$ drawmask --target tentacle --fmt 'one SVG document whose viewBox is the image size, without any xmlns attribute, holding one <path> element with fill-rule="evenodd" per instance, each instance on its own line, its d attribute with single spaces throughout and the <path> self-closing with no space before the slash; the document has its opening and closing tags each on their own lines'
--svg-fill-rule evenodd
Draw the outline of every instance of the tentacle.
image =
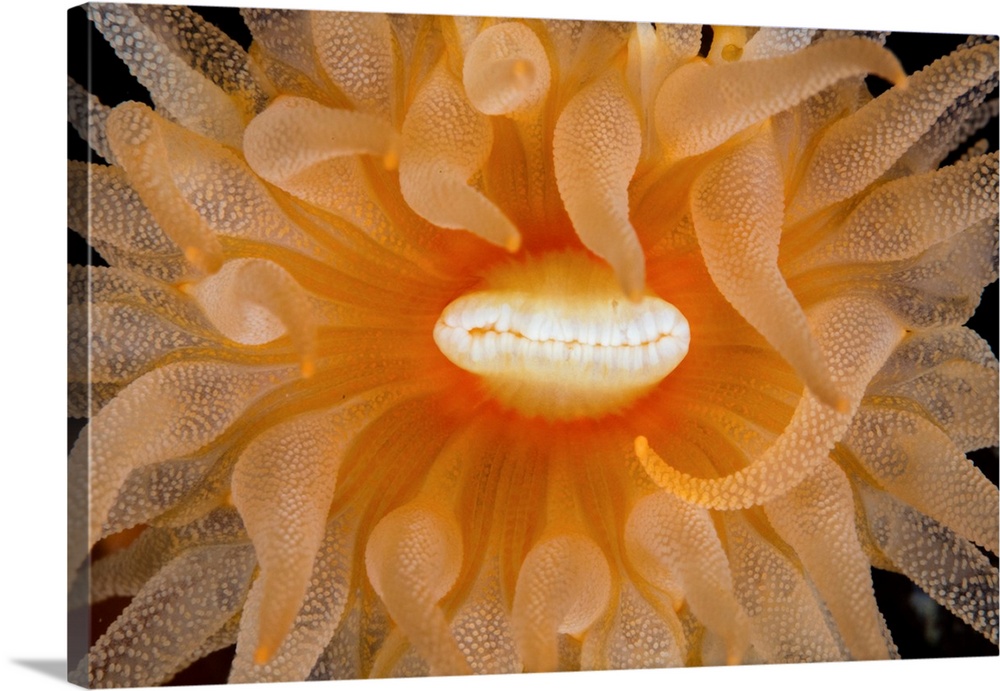
<svg viewBox="0 0 1000 691">
<path fill-rule="evenodd" d="M 115 254 L 106 250 L 107 246 L 131 253 L 152 254 L 167 256 L 179 254 L 177 247 L 158 225 L 130 183 L 122 168 L 70 161 L 68 167 L 68 226 L 90 242 L 102 254 Z"/>
<path fill-rule="evenodd" d="M 317 12 L 310 15 L 313 43 L 316 47 L 316 59 L 329 78 L 351 101 L 356 108 L 386 117 L 390 116 L 393 107 L 396 79 L 392 32 L 388 16 L 379 13 Z"/>
<path fill-rule="evenodd" d="M 399 170 L 399 183 L 405 201 L 419 215 L 433 224 L 449 229 L 465 229 L 490 242 L 514 252 L 520 247 L 521 237 L 517 229 L 496 206 L 480 192 L 466 183 L 485 163 L 492 145 L 492 130 L 487 117 L 474 109 L 466 100 L 460 84 L 449 75 L 443 66 L 439 66 L 418 93 L 408 112 L 403 125 Z"/>
<path fill-rule="evenodd" d="M 711 66 L 703 62 L 695 62 L 678 69 L 663 83 L 656 100 L 656 126 L 668 157 L 678 159 L 703 153 L 719 145 L 738 132 L 779 112 L 792 107 L 844 78 L 872 73 L 894 82 L 905 80 L 905 74 L 895 57 L 883 48 L 867 40 L 855 38 L 821 43 L 789 55 L 748 62 L 740 61 Z"/>
<path fill-rule="evenodd" d="M 802 482 L 787 493 L 764 504 L 768 518 L 780 537 L 789 543 L 802 561 L 829 609 L 851 654 L 854 659 L 889 659 L 889 649 L 880 632 L 879 613 L 872 585 L 869 563 L 856 536 L 854 501 L 849 481 L 837 464 L 827 458 Z"/>
<path fill-rule="evenodd" d="M 817 33 L 817 29 L 797 28 L 761 27 L 745 44 L 741 59 L 745 61 L 761 60 L 798 52 L 804 49 L 810 44 Z"/>
<path fill-rule="evenodd" d="M 640 573 L 651 582 L 663 586 L 663 569 L 676 578 L 679 586 L 693 613 L 705 626 L 725 641 L 727 663 L 736 664 L 742 660 L 748 641 L 748 622 L 745 614 L 735 598 L 729 563 L 709 512 L 702 508 L 688 504 L 667 493 L 658 492 L 647 496 L 637 503 L 627 521 L 625 530 L 627 554 Z"/>
<path fill-rule="evenodd" d="M 829 241 L 816 249 L 818 263 L 852 263 L 896 260 L 909 258 L 979 222 L 992 218 L 997 213 L 998 193 L 998 154 L 993 152 L 926 174 L 904 178 L 885 184 L 863 200 Z"/>
<path fill-rule="evenodd" d="M 765 131 L 704 171 L 692 187 L 691 211 L 699 244 L 712 280 L 726 298 L 768 341 L 792 366 L 808 387 L 819 399 L 842 412 L 847 402 L 831 381 L 831 376 L 802 309 L 777 266 L 783 224 L 784 179 L 769 132 Z"/>
<path fill-rule="evenodd" d="M 260 435 L 243 451 L 233 470 L 232 500 L 246 523 L 261 569 L 259 629 L 250 632 L 246 645 L 254 645 L 253 660 L 258 665 L 268 662 L 285 639 L 303 602 L 316 555 L 326 530 L 327 516 L 335 489 L 338 469 L 355 435 L 384 413 L 387 408 L 398 401 L 400 391 L 376 389 L 329 410 L 314 411 L 279 424 Z M 275 510 L 273 496 L 280 496 L 284 499 Z"/>
<path fill-rule="evenodd" d="M 69 121 L 76 131 L 87 143 L 92 150 L 111 164 L 117 163 L 106 140 L 106 121 L 111 109 L 103 104 L 94 96 L 88 93 L 85 88 L 69 77 L 68 82 L 68 93 Z"/>
<path fill-rule="evenodd" d="M 989 344 L 970 329 L 956 326 L 944 329 L 911 333 L 900 345 L 872 383 L 869 395 L 903 396 L 918 404 L 922 412 L 942 428 L 962 452 L 998 445 L 1000 432 L 996 424 L 1000 411 L 996 393 L 1000 388 L 1000 368 Z"/>
<path fill-rule="evenodd" d="M 858 193 L 877 179 L 929 130 L 956 99 L 994 76 L 997 70 L 997 43 L 992 43 L 959 50 L 941 59 L 830 127 L 819 141 L 796 194 L 789 206 L 789 218 L 798 219 Z"/>
<path fill-rule="evenodd" d="M 78 441 L 71 452 L 71 457 L 89 455 L 91 461 L 89 549 L 101 535 L 101 529 L 117 494 L 129 473 L 134 469 L 195 452 L 214 439 L 232 424 L 256 397 L 291 377 L 288 369 L 255 370 L 236 365 L 210 362 L 182 362 L 159 368 L 139 378 L 102 409 L 89 425 L 89 444 Z"/>
<path fill-rule="evenodd" d="M 370 536 L 365 553 L 365 563 L 369 579 L 394 620 L 420 654 L 429 664 L 432 675 L 469 674 L 469 667 L 454 638 L 439 602 L 451 588 L 458 576 L 463 556 L 461 531 L 454 517 L 443 513 L 432 504 L 412 503 L 400 507 L 380 520 Z"/>
<path fill-rule="evenodd" d="M 822 304 L 809 314 L 818 341 L 826 353 L 834 380 L 848 398 L 848 412 L 841 413 L 825 405 L 809 392 L 804 394 L 785 430 L 761 456 L 750 465 L 728 476 L 712 479 L 699 478 L 676 470 L 650 449 L 647 438 L 640 436 L 635 441 L 635 450 L 638 458 L 654 483 L 682 499 L 696 505 L 723 510 L 745 508 L 768 501 L 788 491 L 799 483 L 827 457 L 835 442 L 843 436 L 870 380 L 886 360 L 901 337 L 901 328 L 879 303 L 869 299 L 844 297 Z"/>
<path fill-rule="evenodd" d="M 469 100 L 476 109 L 488 115 L 512 115 L 539 106 L 548 93 L 551 76 L 548 58 L 540 41 L 532 30 L 520 23 L 508 22 L 492 26 L 477 36 L 466 53 L 463 69 L 463 84 Z"/>
<path fill-rule="evenodd" d="M 260 44 L 269 56 L 274 57 L 313 80 L 319 80 L 315 59 L 312 50 L 312 41 L 303 41 L 301 37 L 310 35 L 310 14 L 306 12 L 282 9 L 242 8 L 240 12 L 256 43 Z"/>
<path fill-rule="evenodd" d="M 732 572 L 733 591 L 749 620 L 751 645 L 754 652 L 766 661 L 778 663 L 794 663 L 843 660 L 845 655 L 830 629 L 812 584 L 800 566 L 779 550 L 772 541 L 760 534 L 741 512 L 728 512 L 722 516 L 725 527 L 726 545 Z"/>
<path fill-rule="evenodd" d="M 358 518 L 352 514 L 342 514 L 325 525 L 325 534 L 318 547 L 304 598 L 287 635 L 274 650 L 267 663 L 259 664 L 256 658 L 264 637 L 275 639 L 268 624 L 275 608 L 270 601 L 276 588 L 268 588 L 262 575 L 254 584 L 243 608 L 237 643 L 237 650 L 228 682 L 235 683 L 290 681 L 305 680 L 328 642 L 334 637 L 347 607 L 354 563 L 343 557 L 354 553 Z M 288 570 L 286 565 L 282 564 L 272 574 L 271 584 L 275 582 L 276 572 Z"/>
<path fill-rule="evenodd" d="M 967 539 L 976 543 L 996 554 L 1000 540 L 996 516 L 1000 495 L 996 486 L 951 442 L 950 438 L 935 425 L 916 413 L 863 405 L 842 443 L 853 452 L 862 465 L 885 490 Z"/>
<path fill-rule="evenodd" d="M 604 554 L 590 538 L 577 534 L 564 534 L 542 539 L 528 553 L 523 561 L 515 589 L 511 615 L 511 627 L 525 672 L 555 671 L 558 665 L 558 633 L 582 634 L 607 607 L 611 589 L 610 573 Z"/>
<path fill-rule="evenodd" d="M 163 166 L 163 161 L 169 160 L 168 149 L 161 134 L 162 118 L 144 105 L 130 102 L 116 107 L 108 117 L 107 132 L 110 146 L 115 156 L 125 169 L 130 182 L 161 229 L 182 250 L 189 261 L 204 272 L 213 273 L 221 264 L 221 247 L 218 240 L 205 221 L 184 198 L 177 186 L 169 169 Z"/>
<path fill-rule="evenodd" d="M 148 89 L 158 109 L 187 128 L 239 149 L 244 124 L 273 94 L 273 88 L 263 73 L 237 43 L 188 8 L 127 5 L 98 3 L 87 6 L 90 17 L 138 81 Z"/>
<path fill-rule="evenodd" d="M 254 564 L 252 549 L 246 545 L 211 546 L 190 550 L 170 563 L 147 583 L 91 649 L 70 679 L 91 687 L 147 686 L 161 684 L 202 655 L 202 646 L 239 611 L 243 603 Z M 143 641 L 144 646 L 156 651 L 155 655 L 139 655 L 134 647 L 123 641 Z"/>
<path fill-rule="evenodd" d="M 948 529 L 891 496 L 860 483 L 858 487 L 872 538 L 876 546 L 893 564 L 936 601 L 988 638 L 995 646 L 998 641 L 998 571 L 983 553 Z"/>
<path fill-rule="evenodd" d="M 613 619 L 609 624 L 609 628 L 599 636 L 594 630 L 589 631 L 584 641 L 581 653 L 581 667 L 585 669 L 614 669 L 618 670 L 673 667 L 684 665 L 686 643 L 681 625 L 673 610 L 655 607 L 641 595 L 633 584 L 627 579 L 621 583 L 621 592 Z"/>
<path fill-rule="evenodd" d="M 635 301 L 640 297 L 645 285 L 645 258 L 635 230 L 629 220 L 628 186 L 639 160 L 642 144 L 639 120 L 620 78 L 609 72 L 574 96 L 560 115 L 554 133 L 553 154 L 557 186 L 574 228 L 585 246 L 611 265 L 626 295 Z"/>
<path fill-rule="evenodd" d="M 246 159 L 256 173 L 273 184 L 294 193 L 300 176 L 308 175 L 310 169 L 333 158 L 362 154 L 379 156 L 387 168 L 394 168 L 398 159 L 398 143 L 396 133 L 384 119 L 365 113 L 327 107 L 306 98 L 287 96 L 278 99 L 248 125 L 243 142 Z"/>
<path fill-rule="evenodd" d="M 225 263 L 217 273 L 187 287 L 187 291 L 196 299 L 210 321 L 226 337 L 244 345 L 256 345 L 269 342 L 287 333 L 298 352 L 303 376 L 310 376 L 315 369 L 317 320 L 311 312 L 308 296 L 301 286 L 279 265 L 264 259 L 237 259 Z"/>
</svg>

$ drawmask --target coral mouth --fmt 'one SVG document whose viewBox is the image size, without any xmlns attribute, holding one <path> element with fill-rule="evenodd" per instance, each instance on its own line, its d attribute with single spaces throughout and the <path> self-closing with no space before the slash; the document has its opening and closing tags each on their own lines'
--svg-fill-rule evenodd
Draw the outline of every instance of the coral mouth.
<svg viewBox="0 0 1000 691">
<path fill-rule="evenodd" d="M 524 262 L 501 266 L 479 289 L 458 298 L 446 307 L 434 328 L 434 339 L 442 353 L 458 367 L 480 376 L 490 394 L 502 404 L 525 415 L 561 420 L 595 417 L 617 411 L 650 390 L 674 370 L 688 352 L 691 331 L 686 319 L 675 306 L 650 293 L 635 301 L 625 299 L 611 269 L 580 253 L 552 253 Z"/>
</svg>

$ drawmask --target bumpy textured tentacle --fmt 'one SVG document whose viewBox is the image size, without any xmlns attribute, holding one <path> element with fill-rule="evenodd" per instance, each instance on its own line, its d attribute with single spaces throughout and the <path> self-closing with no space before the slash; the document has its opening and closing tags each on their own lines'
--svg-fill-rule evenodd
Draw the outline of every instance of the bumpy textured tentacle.
<svg viewBox="0 0 1000 691">
<path fill-rule="evenodd" d="M 244 151 L 247 161 L 257 174 L 275 185 L 288 189 L 296 178 L 319 164 L 337 157 L 365 154 L 381 157 L 388 167 L 394 167 L 398 156 L 397 135 L 385 120 L 366 113 L 327 107 L 305 98 L 297 97 L 283 97 L 278 99 L 248 125 L 244 137 Z"/>
<path fill-rule="evenodd" d="M 686 503 L 666 493 L 654 493 L 637 502 L 626 524 L 627 553 L 646 578 L 658 585 L 662 584 L 661 568 L 675 575 L 694 614 L 707 628 L 725 640 L 727 662 L 734 665 L 742 660 L 748 641 L 747 617 L 734 597 L 729 563 L 708 511 Z"/>
<path fill-rule="evenodd" d="M 390 115 L 395 93 L 396 70 L 394 58 L 391 27 L 387 15 L 373 13 L 317 12 L 311 15 L 312 38 L 319 64 L 333 83 L 347 96 L 356 108 L 386 117 Z"/>
<path fill-rule="evenodd" d="M 862 550 L 854 529 L 855 511 L 851 488 L 843 471 L 829 459 L 824 459 L 810 476 L 786 494 L 763 504 L 767 515 L 778 534 L 792 546 L 809 572 L 832 615 L 854 659 L 888 659 L 890 655 L 886 641 L 881 636 L 880 615 L 874 596 L 870 572 L 870 564 Z"/>
<path fill-rule="evenodd" d="M 68 78 L 68 118 L 70 123 L 79 134 L 97 154 L 113 165 L 116 161 L 107 142 L 105 130 L 107 117 L 111 109 L 104 105 L 94 96 L 90 94 L 79 84 L 74 79 Z"/>
<path fill-rule="evenodd" d="M 764 536 L 740 512 L 730 512 L 723 515 L 727 549 L 735 594 L 749 620 L 751 645 L 756 653 L 765 659 L 791 663 L 813 661 L 833 661 L 843 659 L 844 655 L 827 623 L 827 617 L 817 599 L 814 586 L 806 577 L 801 568 Z"/>
<path fill-rule="evenodd" d="M 120 487 L 133 469 L 195 452 L 223 432 L 257 396 L 289 379 L 289 369 L 252 370 L 237 365 L 208 362 L 182 362 L 157 369 L 139 378 L 103 408 L 90 424 L 90 444 L 77 442 L 70 456 L 91 454 L 90 547 L 101 535 L 101 529 Z M 196 403 L 191 403 L 189 391 L 201 391 Z M 149 410 L 157 410 L 157 416 L 149 416 Z"/>
<path fill-rule="evenodd" d="M 817 44 L 794 54 L 757 61 L 731 63 L 712 66 L 698 62 L 679 68 L 661 86 L 656 103 L 656 125 L 667 155 L 673 159 L 696 155 L 715 147 L 747 127 L 797 104 L 846 77 L 873 73 L 894 82 L 903 81 L 905 74 L 894 56 L 879 46 L 863 39 L 846 39 Z"/>
<path fill-rule="evenodd" d="M 636 301 L 645 285 L 645 258 L 635 230 L 629 220 L 628 187 L 641 153 L 642 139 L 638 118 L 627 96 L 621 78 L 609 73 L 573 97 L 560 116 L 554 132 L 553 151 L 556 179 L 561 197 L 576 231 L 584 245 L 611 265 L 626 295 Z"/>
<path fill-rule="evenodd" d="M 836 122 L 820 139 L 796 194 L 789 206 L 790 218 L 800 218 L 859 192 L 877 179 L 929 130 L 955 100 L 995 75 L 997 68 L 997 43 L 992 43 L 959 50 L 913 75 L 905 82 L 867 104 L 851 115 Z"/>
<path fill-rule="evenodd" d="M 458 575 L 462 560 L 462 537 L 454 516 L 443 514 L 435 505 L 411 503 L 392 512 L 378 522 L 366 545 L 365 562 L 369 579 L 394 620 L 420 654 L 428 663 L 432 674 L 468 674 L 469 666 L 452 635 L 439 601 L 451 589 Z"/>
<path fill-rule="evenodd" d="M 868 383 L 890 354 L 902 335 L 900 326 L 880 304 L 871 299 L 843 297 L 821 304 L 809 314 L 817 339 L 827 356 L 833 379 L 849 399 L 848 413 L 834 411 L 809 393 L 804 394 L 786 428 L 773 444 L 750 465 L 730 475 L 712 479 L 699 478 L 676 470 L 650 448 L 645 437 L 637 437 L 635 444 L 636 454 L 651 479 L 658 485 L 686 501 L 705 507 L 726 510 L 745 508 L 768 501 L 784 493 L 802 481 L 828 454 L 835 441 L 844 433 Z"/>
<path fill-rule="evenodd" d="M 863 200 L 829 241 L 815 250 L 818 263 L 851 263 L 896 260 L 910 258 L 977 223 L 992 218 L 997 212 L 998 157 L 995 152 L 973 158 L 933 172 L 904 178 L 885 184 Z M 892 233 L 885 232 L 884 228 L 892 228 Z"/>
<path fill-rule="evenodd" d="M 516 251 L 521 243 L 520 233 L 500 209 L 480 192 L 466 183 L 483 166 L 492 145 L 492 131 L 488 119 L 469 105 L 459 83 L 440 65 L 416 96 L 403 125 L 399 173 L 400 188 L 405 200 L 417 213 L 428 221 L 445 228 L 465 229 L 494 244 Z"/>
<path fill-rule="evenodd" d="M 493 26 L 481 32 L 474 40 L 466 53 L 463 68 L 463 83 L 467 97 L 475 108 L 488 115 L 514 114 L 538 106 L 548 93 L 551 78 L 549 62 L 541 43 L 532 30 L 520 23 L 509 22 Z"/>
<path fill-rule="evenodd" d="M 162 165 L 170 157 L 160 129 L 169 126 L 162 118 L 147 107 L 136 103 L 126 103 L 116 108 L 109 116 L 107 126 L 109 143 L 116 158 L 128 174 L 128 179 L 159 226 L 182 250 L 189 261 L 201 270 L 208 273 L 216 271 L 221 264 L 221 247 L 217 238 L 205 221 L 183 197 L 169 169 Z"/>
<path fill-rule="evenodd" d="M 961 452 L 941 429 L 917 413 L 901 410 L 863 406 L 842 443 L 857 456 L 861 464 L 885 490 L 967 539 L 976 543 L 997 554 L 999 539 L 996 511 L 1000 498 L 997 487 Z"/>
<path fill-rule="evenodd" d="M 805 314 L 778 268 L 778 253 L 782 230 L 784 180 L 770 133 L 765 131 L 704 171 L 693 186 L 691 210 L 697 237 L 710 275 L 722 294 L 771 344 L 793 367 L 812 392 L 827 404 L 843 411 L 846 405 L 843 395 L 833 384 L 821 351 L 812 335 Z"/>
<path fill-rule="evenodd" d="M 203 644 L 240 610 L 245 597 L 253 567 L 253 551 L 247 544 L 222 547 L 209 546 L 191 550 L 171 562 L 144 586 L 121 615 L 101 637 L 71 678 L 78 683 L 107 687 L 160 684 L 203 655 Z M 135 656 L 134 643 L 144 640 L 156 651 L 155 655 Z"/>
<path fill-rule="evenodd" d="M 859 488 L 870 534 L 877 548 L 896 566 L 936 601 L 988 638 L 992 643 L 997 644 L 1000 621 L 998 614 L 998 570 L 989 563 L 989 559 L 971 544 L 940 524 L 889 495 L 862 484 Z"/>
<path fill-rule="evenodd" d="M 995 394 L 1000 388 L 1000 366 L 989 344 L 967 327 L 951 327 L 939 330 L 915 332 L 907 337 L 887 362 L 872 385 L 872 394 L 907 398 L 919 405 L 923 413 L 942 429 L 962 452 L 998 445 L 1000 431 L 995 423 L 1000 415 L 1000 404 Z"/>
<path fill-rule="evenodd" d="M 669 607 L 656 607 L 643 597 L 631 582 L 624 580 L 621 584 L 621 592 L 613 618 L 605 632 L 591 630 L 585 639 L 581 656 L 581 667 L 587 669 L 614 669 L 618 670 L 652 668 L 675 667 L 684 664 L 686 643 L 683 636 L 682 625 Z"/>
<path fill-rule="evenodd" d="M 197 301 L 212 324 L 228 338 L 245 345 L 256 345 L 269 342 L 287 333 L 299 355 L 302 374 L 309 377 L 315 369 L 316 351 L 316 319 L 311 313 L 307 294 L 301 287 L 279 264 L 263 259 L 238 259 L 227 262 L 218 272 L 187 288 Z"/>
<path fill-rule="evenodd" d="M 606 559 L 595 543 L 587 536 L 572 534 L 541 539 L 524 558 L 515 588 L 511 616 L 511 627 L 525 671 L 534 672 L 555 671 L 558 667 L 558 633 L 579 634 L 586 630 L 607 606 L 611 586 L 610 575 Z"/>
<path fill-rule="evenodd" d="M 817 29 L 798 28 L 762 27 L 745 43 L 741 59 L 747 61 L 766 59 L 792 53 L 796 53 L 804 49 L 810 44 L 817 33 Z"/>
<path fill-rule="evenodd" d="M 268 609 L 273 609 L 267 599 L 273 595 L 259 577 L 249 592 L 241 617 L 236 654 L 228 681 L 232 683 L 271 681 L 299 681 L 307 678 L 323 648 L 333 637 L 348 606 L 353 564 L 342 556 L 354 552 L 358 519 L 353 514 L 343 514 L 325 524 L 325 534 L 318 547 L 303 600 L 287 635 L 274 650 L 269 660 L 260 665 L 256 653 L 260 648 L 257 632 L 267 632 Z"/>
<path fill-rule="evenodd" d="M 188 8 L 120 5 L 99 3 L 87 6 L 91 18 L 133 74 L 150 92 L 158 108 L 189 129 L 239 149 L 244 124 L 273 94 L 273 88 L 265 76 L 237 43 Z"/>
</svg>

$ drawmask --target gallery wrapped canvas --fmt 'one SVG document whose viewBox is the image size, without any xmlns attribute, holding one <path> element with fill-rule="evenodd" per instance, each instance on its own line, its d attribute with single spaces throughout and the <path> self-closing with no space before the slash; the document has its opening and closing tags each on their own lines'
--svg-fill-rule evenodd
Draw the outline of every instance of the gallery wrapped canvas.
<svg viewBox="0 0 1000 691">
<path fill-rule="evenodd" d="M 907 41 L 875 31 L 91 4 L 70 11 L 69 314 L 69 584 L 71 681 L 101 687 L 888 659 L 926 655 L 997 654 L 997 47 L 995 36 L 930 37 L 917 65 L 905 64 Z M 934 649 L 929 621 L 950 641 Z"/>
</svg>

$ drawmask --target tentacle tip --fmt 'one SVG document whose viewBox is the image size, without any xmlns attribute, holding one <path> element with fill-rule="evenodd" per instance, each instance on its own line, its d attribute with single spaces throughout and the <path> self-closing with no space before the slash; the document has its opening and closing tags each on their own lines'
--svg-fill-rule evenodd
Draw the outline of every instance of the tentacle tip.
<svg viewBox="0 0 1000 691">
<path fill-rule="evenodd" d="M 221 268 L 223 263 L 222 258 L 215 254 L 207 252 L 195 246 L 190 246 L 184 249 L 185 259 L 191 264 L 207 274 L 214 274 Z"/>
<path fill-rule="evenodd" d="M 641 435 L 635 438 L 634 443 L 634 448 L 636 456 L 642 461 L 645 461 L 648 456 L 649 450 L 649 446 L 648 439 Z"/>
<path fill-rule="evenodd" d="M 841 394 L 837 394 L 833 402 L 833 407 L 838 413 L 845 414 L 850 412 L 851 406 L 850 400 L 845 396 Z"/>
<path fill-rule="evenodd" d="M 262 665 L 266 664 L 271 660 L 274 651 L 269 646 L 263 645 L 259 645 L 255 651 L 253 657 L 255 665 Z"/>
<path fill-rule="evenodd" d="M 514 61 L 512 68 L 512 72 L 515 77 L 523 77 L 528 74 L 530 66 L 528 61 L 521 59 Z"/>
<path fill-rule="evenodd" d="M 316 366 L 314 360 L 311 358 L 304 358 L 300 365 L 300 374 L 303 379 L 307 379 L 313 376 L 316 371 Z"/>
<path fill-rule="evenodd" d="M 399 153 L 394 149 L 389 149 L 382 157 L 382 166 L 388 171 L 393 171 L 398 169 L 399 161 Z"/>
<path fill-rule="evenodd" d="M 511 253 L 515 253 L 521 248 L 522 240 L 520 233 L 514 232 L 505 240 L 504 246 L 507 251 Z"/>
</svg>

